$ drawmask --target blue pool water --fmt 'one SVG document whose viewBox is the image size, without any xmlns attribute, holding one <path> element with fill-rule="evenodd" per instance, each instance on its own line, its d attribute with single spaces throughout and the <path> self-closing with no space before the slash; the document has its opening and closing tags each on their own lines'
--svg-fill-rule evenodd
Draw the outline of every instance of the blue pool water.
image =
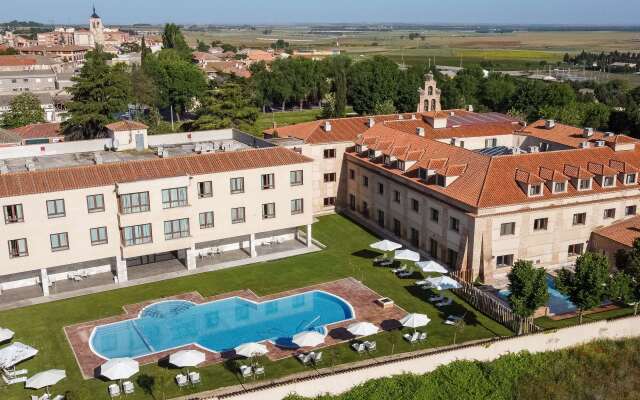
<svg viewBox="0 0 640 400">
<path fill-rule="evenodd" d="M 575 312 L 577 308 L 568 298 L 556 289 L 554 278 L 550 275 L 546 275 L 549 296 L 548 305 L 550 313 L 557 315 L 568 313 Z M 510 293 L 510 290 L 501 290 L 498 295 L 505 300 L 507 300 Z"/>
<path fill-rule="evenodd" d="M 312 291 L 261 303 L 256 303 L 237 297 L 220 300 L 198 305 L 187 301 L 177 300 L 159 302 L 145 308 L 138 318 L 96 327 L 91 337 L 91 345 L 95 353 L 105 358 L 135 357 L 163 351 L 193 343 L 215 352 L 228 351 L 241 344 L 269 340 L 285 346 L 290 345 L 291 336 L 304 330 L 323 330 L 326 325 L 354 318 L 351 306 L 340 298 L 321 291 Z"/>
</svg>

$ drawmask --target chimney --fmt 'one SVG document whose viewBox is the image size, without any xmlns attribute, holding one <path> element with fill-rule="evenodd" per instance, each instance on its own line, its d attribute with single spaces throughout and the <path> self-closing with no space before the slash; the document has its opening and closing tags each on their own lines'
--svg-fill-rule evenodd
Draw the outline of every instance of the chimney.
<svg viewBox="0 0 640 400">
<path fill-rule="evenodd" d="M 605 132 L 604 137 L 612 137 L 616 135 L 612 132 Z"/>
<path fill-rule="evenodd" d="M 398 120 L 404 120 L 404 116 L 401 114 L 398 115 Z"/>
<path fill-rule="evenodd" d="M 323 128 L 325 132 L 331 132 L 332 126 L 330 121 L 325 121 L 323 125 Z"/>
<path fill-rule="evenodd" d="M 553 129 L 555 126 L 555 120 L 553 119 L 549 119 L 545 121 L 545 128 L 548 129 Z"/>
<path fill-rule="evenodd" d="M 367 125 L 370 129 L 371 128 L 375 125 L 375 119 L 370 117 L 369 119 L 368 117 L 368 121 Z"/>
<path fill-rule="evenodd" d="M 470 104 L 470 105 L 467 106 L 467 111 L 470 112 L 474 112 L 474 106 Z"/>
<path fill-rule="evenodd" d="M 416 115 L 414 114 L 411 115 L 411 120 L 416 120 Z"/>
<path fill-rule="evenodd" d="M 594 129 L 589 127 L 586 128 L 584 128 L 583 133 L 583 137 L 588 138 L 594 135 Z"/>
<path fill-rule="evenodd" d="M 440 112 L 436 112 L 431 115 L 427 115 L 425 119 L 434 129 L 439 129 L 446 128 L 447 124 L 448 118 L 446 114 Z"/>
<path fill-rule="evenodd" d="M 423 137 L 425 137 L 425 129 L 422 127 L 418 127 L 417 129 L 416 127 L 416 132 L 418 136 Z"/>
<path fill-rule="evenodd" d="M 579 147 L 584 149 L 589 147 L 589 142 L 585 141 L 584 141 L 580 143 Z"/>
</svg>

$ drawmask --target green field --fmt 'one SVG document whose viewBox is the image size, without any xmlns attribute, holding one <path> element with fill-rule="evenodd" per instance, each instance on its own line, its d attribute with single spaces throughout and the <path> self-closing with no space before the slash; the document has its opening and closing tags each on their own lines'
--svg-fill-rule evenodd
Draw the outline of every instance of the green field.
<svg viewBox="0 0 640 400">
<path fill-rule="evenodd" d="M 256 135 L 261 136 L 264 131 L 265 130 L 273 127 L 274 121 L 277 126 L 283 126 L 316 120 L 321 113 L 321 109 L 312 109 L 310 110 L 269 113 L 261 113 L 255 123 L 251 127 L 247 128 L 248 132 Z"/>
<path fill-rule="evenodd" d="M 342 216 L 334 215 L 321 218 L 314 226 L 314 236 L 328 246 L 326 250 L 301 256 L 214 272 L 189 276 L 172 280 L 122 289 L 8 311 L 0 312 L 0 325 L 16 331 L 16 340 L 33 346 L 41 351 L 35 358 L 20 364 L 18 368 L 27 368 L 31 374 L 51 368 L 66 369 L 68 377 L 53 388 L 54 393 L 72 392 L 75 399 L 106 399 L 108 382 L 97 379 L 83 380 L 63 330 L 64 326 L 121 314 L 122 306 L 198 290 L 204 297 L 242 289 L 251 289 L 260 296 L 347 277 L 355 277 L 377 292 L 392 299 L 407 311 L 426 313 L 433 320 L 428 326 L 429 340 L 421 345 L 411 346 L 401 339 L 401 332 L 381 333 L 374 338 L 378 344 L 378 355 L 442 346 L 466 341 L 512 334 L 506 328 L 478 313 L 452 294 L 455 303 L 444 309 L 437 309 L 425 300 L 427 293 L 414 287 L 415 279 L 397 279 L 388 269 L 371 266 L 372 252 L 365 250 L 377 238 Z M 153 365 L 142 366 L 139 376 L 151 376 L 154 381 L 152 393 L 145 393 L 136 383 L 136 393 L 126 397 L 132 400 L 170 397 L 240 383 L 231 364 L 220 364 L 200 369 L 203 382 L 197 389 L 178 389 L 173 380 L 178 371 Z M 343 344 L 325 350 L 325 365 L 329 366 L 356 361 L 369 356 L 360 356 Z M 266 380 L 306 370 L 295 360 L 290 358 L 277 362 L 264 362 L 267 371 Z M 0 387 L 0 399 L 25 399 L 42 391 L 25 390 L 22 385 Z M 449 314 L 461 315 L 465 313 L 467 323 L 455 329 L 442 323 Z"/>
</svg>

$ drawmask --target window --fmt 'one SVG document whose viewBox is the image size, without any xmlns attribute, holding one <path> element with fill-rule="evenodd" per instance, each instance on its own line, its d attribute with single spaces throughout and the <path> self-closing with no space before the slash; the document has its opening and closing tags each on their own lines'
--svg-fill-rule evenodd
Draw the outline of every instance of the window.
<svg viewBox="0 0 640 400">
<path fill-rule="evenodd" d="M 430 220 L 435 223 L 438 223 L 439 221 L 439 210 L 435 209 L 436 208 L 431 208 L 430 211 Z"/>
<path fill-rule="evenodd" d="M 239 207 L 237 208 L 232 208 L 231 211 L 231 216 L 232 224 L 243 223 L 245 222 L 245 208 L 243 207 Z"/>
<path fill-rule="evenodd" d="M 566 190 L 566 182 L 555 182 L 553 188 L 553 192 L 556 193 L 564 193 Z"/>
<path fill-rule="evenodd" d="M 362 179 L 363 186 L 368 187 L 369 181 L 368 182 L 368 178 L 367 176 L 363 176 Z"/>
<path fill-rule="evenodd" d="M 378 225 L 384 228 L 385 226 L 385 214 L 383 210 L 378 210 L 377 215 L 377 221 Z"/>
<path fill-rule="evenodd" d="M 410 241 L 413 246 L 418 247 L 419 247 L 420 243 L 420 234 L 418 230 L 414 228 L 411 228 L 410 233 Z"/>
<path fill-rule="evenodd" d="M 275 187 L 275 182 L 273 173 L 269 174 L 263 174 L 261 177 L 261 187 L 263 190 L 272 189 Z"/>
<path fill-rule="evenodd" d="M 204 181 L 198 183 L 198 197 L 201 198 L 206 198 L 211 197 L 213 196 L 212 181 Z"/>
<path fill-rule="evenodd" d="M 529 196 L 536 196 L 541 195 L 542 191 L 542 186 L 539 184 L 535 185 L 529 185 Z"/>
<path fill-rule="evenodd" d="M 91 245 L 93 246 L 106 244 L 108 243 L 107 232 L 107 228 L 105 227 L 99 227 L 97 228 L 91 228 L 90 231 L 90 235 Z"/>
<path fill-rule="evenodd" d="M 103 212 L 105 210 L 104 201 L 104 197 L 101 193 L 96 195 L 91 195 L 87 196 L 86 201 L 87 199 L 87 208 L 89 213 Z"/>
<path fill-rule="evenodd" d="M 130 226 L 122 228 L 122 238 L 125 246 L 142 245 L 140 244 L 152 243 L 152 226 L 149 222 L 148 224 Z"/>
<path fill-rule="evenodd" d="M 414 212 L 419 213 L 419 209 L 420 205 L 419 201 L 416 199 L 411 199 L 411 207 Z"/>
<path fill-rule="evenodd" d="M 324 200 L 324 206 L 326 207 L 335 206 L 336 201 L 336 197 L 325 197 Z"/>
<path fill-rule="evenodd" d="M 455 232 L 459 232 L 460 228 L 460 224 L 458 219 L 454 217 L 450 217 L 449 222 L 449 228 L 450 230 Z"/>
<path fill-rule="evenodd" d="M 205 212 L 199 213 L 199 221 L 200 229 L 206 229 L 213 228 L 214 226 L 214 212 L 212 211 L 207 211 L 209 212 Z"/>
<path fill-rule="evenodd" d="M 603 179 L 603 187 L 613 187 L 615 184 L 615 177 L 613 176 L 604 176 Z"/>
<path fill-rule="evenodd" d="M 446 187 L 446 180 L 445 176 L 440 174 L 436 174 L 435 177 L 435 181 L 436 185 L 442 187 Z"/>
<path fill-rule="evenodd" d="M 162 189 L 162 200 L 163 208 L 166 209 L 187 206 L 187 187 L 178 187 L 180 188 Z"/>
<path fill-rule="evenodd" d="M 173 220 L 164 222 L 165 240 L 172 240 L 187 237 L 190 235 L 189 230 L 189 221 L 188 217 L 183 219 Z"/>
<path fill-rule="evenodd" d="M 275 203 L 271 202 L 273 203 L 266 203 L 262 205 L 262 218 L 265 219 L 270 219 L 275 218 L 276 214 L 275 207 Z"/>
<path fill-rule="evenodd" d="M 572 244 L 568 246 L 568 256 L 572 257 L 573 256 L 577 256 L 582 254 L 583 253 L 584 245 L 583 243 L 579 243 L 577 244 Z"/>
<path fill-rule="evenodd" d="M 606 219 L 611 219 L 615 218 L 616 210 L 615 208 L 611 208 L 609 209 L 605 209 L 604 212 L 603 218 Z"/>
<path fill-rule="evenodd" d="M 586 213 L 577 213 L 573 215 L 573 225 L 585 225 L 586 223 Z"/>
<path fill-rule="evenodd" d="M 378 193 L 381 195 L 385 194 L 384 193 L 384 184 L 380 183 L 378 183 Z"/>
<path fill-rule="evenodd" d="M 296 170 L 290 172 L 290 184 L 291 186 L 295 186 L 302 185 L 303 183 L 303 170 Z"/>
<path fill-rule="evenodd" d="M 25 238 L 20 239 L 8 240 L 9 254 L 10 258 L 24 257 L 28 256 L 27 242 Z"/>
<path fill-rule="evenodd" d="M 149 211 L 150 209 L 149 196 L 149 192 L 142 192 L 138 193 L 125 194 L 120 196 L 120 207 L 123 214 L 137 213 Z"/>
<path fill-rule="evenodd" d="M 514 259 L 514 255 L 512 254 L 508 254 L 510 255 L 503 255 L 497 256 L 496 261 L 496 266 L 499 268 L 504 267 L 508 267 L 513 266 Z"/>
<path fill-rule="evenodd" d="M 242 177 L 237 177 L 235 178 L 231 178 L 230 181 L 230 189 L 232 194 L 243 193 L 244 193 L 244 178 Z"/>
<path fill-rule="evenodd" d="M 324 176 L 324 182 L 335 182 L 336 180 L 336 173 L 325 173 Z"/>
<path fill-rule="evenodd" d="M 53 252 L 67 250 L 69 249 L 68 234 L 66 232 L 62 233 L 50 234 L 50 239 L 51 249 Z"/>
<path fill-rule="evenodd" d="M 627 216 L 636 215 L 637 209 L 638 208 L 634 205 L 630 205 L 632 206 L 626 206 L 625 209 L 625 216 Z"/>
<path fill-rule="evenodd" d="M 589 190 L 591 187 L 591 179 L 580 179 L 579 182 L 579 190 Z"/>
<path fill-rule="evenodd" d="M 515 234 L 515 222 L 511 222 L 507 223 L 502 223 L 500 229 L 500 236 L 504 236 L 513 235 Z"/>
<path fill-rule="evenodd" d="M 349 178 L 352 180 L 356 179 L 355 178 L 355 170 L 351 169 L 349 169 Z"/>
<path fill-rule="evenodd" d="M 325 159 L 334 158 L 336 157 L 336 150 L 334 149 L 325 149 L 323 152 L 323 156 Z"/>
<path fill-rule="evenodd" d="M 630 173 L 625 175 L 625 184 L 629 185 L 631 184 L 635 184 L 637 175 L 634 173 Z"/>
<path fill-rule="evenodd" d="M 401 237 L 401 222 L 397 219 L 394 218 L 393 221 L 393 231 L 396 236 Z"/>
<path fill-rule="evenodd" d="M 291 213 L 292 215 L 301 214 L 304 212 L 304 202 L 302 198 L 298 199 L 295 199 L 291 200 Z"/>
<path fill-rule="evenodd" d="M 394 190 L 393 193 L 393 198 L 394 202 L 399 203 L 400 203 L 400 192 L 396 190 Z"/>
<path fill-rule="evenodd" d="M 437 259 L 438 257 L 438 241 L 432 238 L 430 240 L 429 253 L 431 256 L 432 257 Z"/>
<path fill-rule="evenodd" d="M 548 227 L 548 218 L 539 218 L 534 220 L 534 231 L 546 231 Z"/>
<path fill-rule="evenodd" d="M 448 250 L 447 248 L 447 264 L 453 269 L 457 268 L 458 258 L 458 253 L 454 250 L 449 248 Z"/>
<path fill-rule="evenodd" d="M 366 201 L 363 201 L 362 204 L 362 212 L 363 216 L 367 217 L 367 218 L 369 217 L 369 213 L 368 204 Z"/>
<path fill-rule="evenodd" d="M 351 210 L 354 211 L 356 210 L 356 199 L 355 195 L 351 194 L 349 194 L 349 205 Z"/>
<path fill-rule="evenodd" d="M 24 220 L 23 209 L 21 204 L 17 204 L 13 205 L 8 205 L 3 207 L 5 220 L 5 223 L 8 224 L 23 222 Z"/>
<path fill-rule="evenodd" d="M 485 139 L 485 148 L 492 148 L 497 146 L 497 139 L 495 138 L 491 138 L 489 139 Z"/>
<path fill-rule="evenodd" d="M 46 202 L 47 208 L 47 212 L 48 218 L 57 218 L 66 216 L 65 209 L 65 204 L 63 199 L 58 199 L 56 200 L 49 200 Z"/>
</svg>

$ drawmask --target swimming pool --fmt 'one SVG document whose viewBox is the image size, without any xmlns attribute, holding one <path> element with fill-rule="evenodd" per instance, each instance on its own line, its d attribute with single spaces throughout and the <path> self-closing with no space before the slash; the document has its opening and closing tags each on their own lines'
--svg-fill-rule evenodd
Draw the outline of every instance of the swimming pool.
<svg viewBox="0 0 640 400">
<path fill-rule="evenodd" d="M 577 308 L 569 299 L 568 296 L 563 295 L 556 287 L 554 277 L 548 274 L 546 276 L 549 298 L 547 305 L 551 314 L 558 315 L 568 313 L 575 312 Z M 500 297 L 508 301 L 508 297 L 511 291 L 505 289 L 498 292 Z"/>
<path fill-rule="evenodd" d="M 238 297 L 233 297 L 202 304 L 197 304 L 182 300 L 172 300 L 155 303 L 143 309 L 137 318 L 96 327 L 91 334 L 90 345 L 95 353 L 104 358 L 131 357 L 133 358 L 181 347 L 192 343 L 211 351 L 220 352 L 231 350 L 240 344 L 268 340 L 285 346 L 291 345 L 290 340 L 296 333 L 307 330 L 325 330 L 325 326 L 331 324 L 355 318 L 355 312 L 349 303 L 338 297 L 323 291 L 311 291 L 258 303 Z"/>
</svg>

